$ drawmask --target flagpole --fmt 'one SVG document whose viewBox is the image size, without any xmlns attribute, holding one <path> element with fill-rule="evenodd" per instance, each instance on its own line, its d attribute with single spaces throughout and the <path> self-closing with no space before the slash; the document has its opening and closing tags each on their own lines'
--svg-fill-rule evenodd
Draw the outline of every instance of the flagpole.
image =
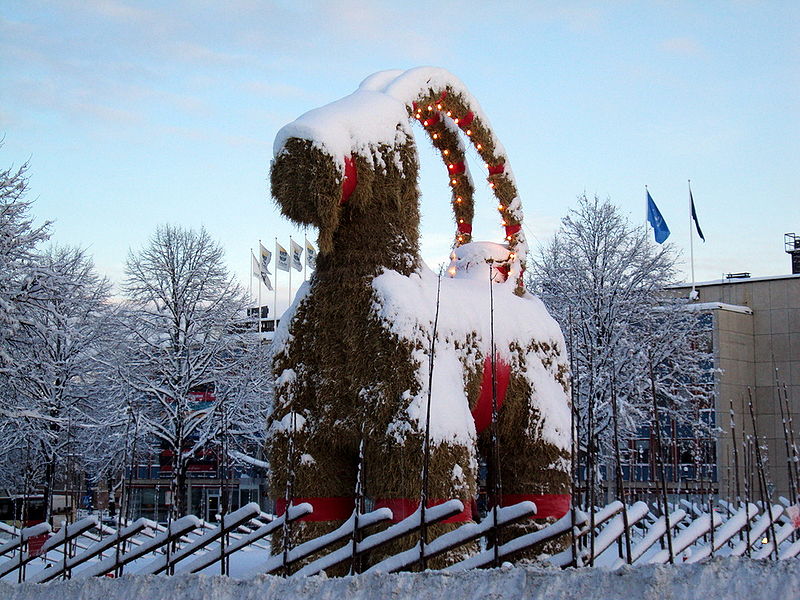
<svg viewBox="0 0 800 600">
<path fill-rule="evenodd" d="M 257 282 L 258 288 L 258 333 L 262 333 L 262 312 L 261 307 L 262 303 L 261 296 L 261 291 L 262 285 L 261 274 L 259 274 L 259 281 Z M 262 263 L 263 258 L 261 256 L 261 239 L 259 239 L 259 268 L 260 272 L 263 268 Z"/>
<path fill-rule="evenodd" d="M 292 286 L 291 282 L 293 265 L 292 266 L 293 258 L 293 239 L 290 235 L 289 253 L 288 257 L 289 261 L 289 291 L 287 308 L 291 306 L 292 300 Z"/>
<path fill-rule="evenodd" d="M 277 328 L 277 295 L 278 285 L 277 280 L 279 268 L 278 267 L 278 262 L 280 259 L 280 255 L 278 250 L 278 246 L 277 235 L 275 238 L 275 255 L 276 259 L 275 266 L 275 276 L 274 297 L 273 310 L 274 308 L 273 317 L 273 333 Z"/>
<path fill-rule="evenodd" d="M 692 218 L 691 191 L 691 181 L 689 178 L 688 183 L 690 194 L 689 219 L 690 245 L 690 259 L 691 271 L 692 289 L 690 295 L 690 299 L 694 300 L 696 296 L 694 263 L 693 248 Z"/>
</svg>

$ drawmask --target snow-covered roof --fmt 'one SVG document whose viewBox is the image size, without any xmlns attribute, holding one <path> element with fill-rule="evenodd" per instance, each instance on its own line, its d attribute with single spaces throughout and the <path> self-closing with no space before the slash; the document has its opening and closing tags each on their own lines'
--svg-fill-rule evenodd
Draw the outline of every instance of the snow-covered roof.
<svg viewBox="0 0 800 600">
<path fill-rule="evenodd" d="M 695 282 L 695 287 L 718 285 L 737 284 L 741 284 L 753 282 L 767 281 L 800 278 L 800 274 L 786 274 L 784 275 L 779 275 L 756 277 L 747 277 L 713 280 L 702 282 Z M 668 289 L 682 289 L 692 287 L 692 283 L 680 283 L 667 286 Z"/>
<path fill-rule="evenodd" d="M 701 303 L 689 303 L 683 308 L 690 311 L 723 310 L 747 314 L 753 314 L 753 310 L 749 307 L 746 306 L 729 304 L 721 302 L 705 302 Z"/>
</svg>

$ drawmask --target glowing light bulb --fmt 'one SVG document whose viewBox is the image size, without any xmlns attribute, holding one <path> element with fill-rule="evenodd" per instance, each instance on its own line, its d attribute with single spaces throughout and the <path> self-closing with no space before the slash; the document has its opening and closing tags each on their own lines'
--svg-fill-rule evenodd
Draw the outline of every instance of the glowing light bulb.
<svg viewBox="0 0 800 600">
<path fill-rule="evenodd" d="M 449 118 L 452 114 L 451 111 L 449 111 L 446 113 Z"/>
<path fill-rule="evenodd" d="M 433 106 L 431 105 L 428 106 L 428 111 L 432 111 L 433 110 Z"/>
<path fill-rule="evenodd" d="M 445 156 L 449 155 L 449 151 L 450 150 L 446 149 L 442 151 Z"/>
<path fill-rule="evenodd" d="M 442 105 L 441 104 L 437 104 L 437 109 L 441 110 L 442 109 Z"/>
<path fill-rule="evenodd" d="M 457 180 L 456 179 L 452 179 L 451 182 L 452 185 L 456 185 L 457 184 Z"/>
<path fill-rule="evenodd" d="M 457 117 L 455 120 L 454 118 L 454 123 L 457 124 L 459 123 L 459 119 Z"/>
<path fill-rule="evenodd" d="M 498 210 L 502 211 L 506 208 L 501 204 L 498 205 Z"/>
<path fill-rule="evenodd" d="M 513 236 L 509 235 L 505 237 L 507 238 L 506 239 L 509 241 L 513 238 L 511 237 Z"/>
<path fill-rule="evenodd" d="M 489 187 L 493 189 L 494 189 L 495 185 L 492 181 L 490 184 L 489 182 Z"/>
<path fill-rule="evenodd" d="M 461 197 L 457 197 L 456 200 L 457 203 L 462 203 L 462 201 L 463 201 Z"/>
<path fill-rule="evenodd" d="M 456 268 L 455 266 L 451 266 L 448 270 L 449 275 L 452 277 L 454 277 L 456 273 Z"/>
<path fill-rule="evenodd" d="M 481 144 L 477 144 L 477 150 L 481 150 L 482 149 L 482 145 Z"/>
<path fill-rule="evenodd" d="M 466 134 L 467 136 L 471 136 L 472 131 L 468 129 L 467 131 L 466 129 Z"/>
<path fill-rule="evenodd" d="M 432 137 L 434 138 L 432 139 L 438 139 L 438 134 L 434 133 Z"/>
</svg>

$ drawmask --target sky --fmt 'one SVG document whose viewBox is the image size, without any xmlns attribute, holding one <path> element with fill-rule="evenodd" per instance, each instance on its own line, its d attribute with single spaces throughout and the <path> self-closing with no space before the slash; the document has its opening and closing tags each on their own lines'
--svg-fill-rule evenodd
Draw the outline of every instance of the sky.
<svg viewBox="0 0 800 600">
<path fill-rule="evenodd" d="M 144 2 L 116 0 L 36 1 L 0 0 L 0 165 L 4 168 L 30 161 L 30 192 L 37 221 L 52 220 L 52 242 L 86 247 L 100 272 L 120 284 L 128 251 L 142 248 L 160 223 L 204 228 L 224 246 L 229 267 L 248 288 L 251 248 L 316 238 L 316 231 L 299 229 L 281 217 L 269 194 L 269 170 L 276 131 L 305 112 L 351 93 L 365 77 L 380 70 L 428 65 L 446 68 L 462 80 L 478 100 L 506 149 L 518 183 L 531 247 L 547 242 L 582 193 L 611 199 L 634 223 L 645 223 L 645 184 L 673 233 L 669 239 L 682 254 L 681 278 L 690 281 L 689 179 L 706 242 L 694 241 L 695 280 L 719 279 L 724 273 L 749 272 L 756 277 L 791 273 L 782 234 L 800 231 L 800 2 L 784 1 L 437 2 L 428 4 L 378 1 L 260 1 L 256 0 Z M 453 232 L 447 179 L 428 142 L 416 131 L 421 159 L 422 255 L 432 268 L 446 261 Z M 479 194 L 474 239 L 501 241 L 503 233 L 485 185 Z M 278 311 L 289 298 L 288 279 L 280 272 Z M 293 273 L 292 292 L 303 275 Z"/>
</svg>

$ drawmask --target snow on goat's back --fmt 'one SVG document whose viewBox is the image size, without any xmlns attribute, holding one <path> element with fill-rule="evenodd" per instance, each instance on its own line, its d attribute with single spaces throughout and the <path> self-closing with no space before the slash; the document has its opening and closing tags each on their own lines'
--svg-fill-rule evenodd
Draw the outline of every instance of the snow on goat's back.
<svg viewBox="0 0 800 600">
<path fill-rule="evenodd" d="M 439 441 L 474 439 L 475 430 L 464 389 L 464 376 L 462 364 L 468 364 L 475 348 L 463 343 L 473 335 L 482 356 L 491 354 L 490 293 L 488 280 L 442 278 L 434 359 L 431 430 L 433 439 Z M 415 408 L 412 416 L 419 415 L 420 424 L 424 424 L 424 406 L 428 391 L 430 334 L 436 315 L 437 275 L 424 265 L 409 277 L 387 269 L 372 282 L 376 295 L 376 313 L 390 332 L 420 348 L 419 393 L 412 404 Z M 493 283 L 492 293 L 494 306 L 494 338 L 497 357 L 513 365 L 511 347 L 527 349 L 532 341 L 543 342 L 556 347 L 558 356 L 566 360 L 565 342 L 561 330 L 538 297 L 528 293 L 521 297 L 514 293 L 514 282 Z M 531 402 L 539 411 L 542 421 L 540 433 L 543 439 L 564 450 L 569 447 L 570 410 L 568 394 L 556 377 L 557 364 L 546 366 L 535 351 L 522 350 L 526 370 L 521 374 L 528 382 L 533 392 Z"/>
</svg>

